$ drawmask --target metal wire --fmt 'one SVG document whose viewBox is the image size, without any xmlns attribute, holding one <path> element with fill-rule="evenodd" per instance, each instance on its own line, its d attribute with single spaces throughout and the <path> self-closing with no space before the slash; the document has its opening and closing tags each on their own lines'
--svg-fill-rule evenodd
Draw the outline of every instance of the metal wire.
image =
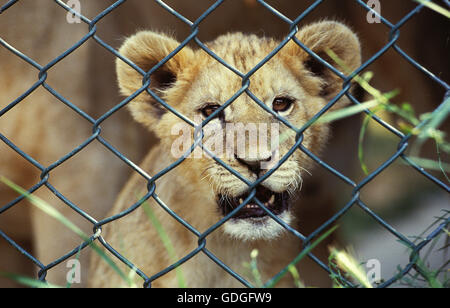
<svg viewBox="0 0 450 308">
<path fill-rule="evenodd" d="M 42 165 L 0 133 L 0 140 L 35 167 L 41 172 L 39 183 L 28 189 L 30 194 L 44 186 L 94 227 L 92 236 L 80 245 L 46 266 L 12 240 L 9 236 L 0 230 L 0 236 L 37 266 L 40 270 L 38 278 L 44 282 L 48 272 L 58 265 L 87 247 L 96 240 L 119 260 L 135 271 L 144 280 L 144 287 L 150 287 L 153 281 L 171 271 L 199 253 L 203 253 L 245 286 L 252 287 L 251 283 L 230 268 L 206 248 L 206 238 L 252 200 L 258 204 L 269 216 L 291 233 L 300 239 L 305 250 L 321 234 L 352 208 L 358 207 L 411 250 L 410 261 L 399 273 L 382 283 L 377 287 L 388 287 L 406 275 L 415 267 L 415 263 L 421 250 L 444 231 L 450 222 L 449 217 L 418 243 L 414 243 L 390 225 L 381 217 L 372 211 L 360 198 L 360 190 L 400 158 L 415 170 L 448 193 L 450 187 L 410 160 L 406 153 L 412 134 L 405 135 L 375 115 L 369 110 L 363 110 L 375 121 L 399 139 L 397 151 L 378 168 L 358 183 L 352 180 L 316 156 L 303 145 L 303 133 L 341 98 L 345 95 L 356 105 L 361 103 L 349 93 L 351 82 L 354 77 L 380 58 L 387 50 L 394 50 L 414 67 L 449 93 L 450 89 L 447 83 L 429 71 L 412 58 L 397 45 L 401 28 L 425 6 L 420 3 L 395 25 L 372 10 L 364 1 L 355 0 L 362 8 L 375 14 L 389 30 L 388 42 L 377 52 L 357 69 L 347 76 L 342 73 L 309 49 L 295 36 L 300 22 L 320 5 L 326 5 L 324 0 L 315 1 L 299 16 L 293 21 L 262 0 L 256 1 L 263 7 L 289 26 L 289 33 L 280 44 L 248 73 L 244 74 L 222 59 L 211 50 L 198 38 L 199 26 L 206 17 L 224 3 L 225 0 L 216 1 L 195 22 L 191 21 L 162 1 L 154 0 L 157 4 L 191 28 L 191 34 L 172 52 L 147 73 L 123 56 L 97 36 L 97 23 L 119 8 L 126 0 L 116 1 L 92 20 L 73 10 L 60 0 L 53 1 L 67 11 L 77 15 L 89 28 L 88 33 L 71 47 L 47 64 L 42 66 L 0 38 L 0 44 L 10 52 L 25 61 L 39 72 L 39 79 L 30 88 L 0 111 L 0 117 L 7 116 L 9 111 L 19 104 L 39 87 L 43 88 L 92 125 L 92 133 L 84 142 L 52 164 L 46 167 Z M 244 202 L 225 217 L 202 233 L 197 230 L 171 210 L 155 192 L 157 180 L 182 163 L 188 155 L 185 155 L 174 163 L 153 176 L 146 173 L 102 137 L 100 125 L 145 90 L 159 103 L 195 129 L 195 142 L 186 154 L 192 153 L 197 146 L 201 147 L 218 163 L 239 179 L 249 186 L 250 193 Z M 273 115 L 296 135 L 296 143 L 275 167 L 254 182 L 249 181 L 201 145 L 203 132 L 199 130 L 244 93 L 250 97 L 260 107 Z M 352 189 L 351 197 L 347 204 L 332 217 L 307 237 L 285 223 L 272 213 L 256 197 L 256 186 L 273 174 L 295 151 L 301 151 Z M 318 113 L 302 127 L 296 127 L 270 109 L 249 90 L 250 78 L 290 41 L 294 42 L 342 80 L 342 90 Z M 147 194 L 124 211 L 101 221 L 97 221 L 68 199 L 48 182 L 50 173 L 64 162 L 81 152 L 90 144 L 97 141 L 141 176 L 147 181 Z M 142 87 L 97 119 L 91 117 L 47 84 L 46 80 L 50 69 L 88 41 L 93 40 L 109 52 L 126 63 L 142 75 Z M 150 76 L 189 43 L 194 43 L 225 67 L 242 79 L 242 87 L 225 103 L 198 126 L 180 113 L 150 90 Z M 188 254 L 162 271 L 150 277 L 114 249 L 101 235 L 101 227 L 126 216 L 138 208 L 152 197 L 164 210 L 198 238 L 198 246 Z M 321 268 L 331 274 L 336 274 L 333 269 L 319 260 L 313 253 L 309 252 L 308 257 L 315 261 Z M 21 196 L 0 208 L 0 215 L 9 210 L 25 198 Z M 0 8 L 0 14 L 14 5 L 19 0 L 10 0 Z M 355 287 L 353 283 L 341 277 L 342 284 L 349 287 Z M 430 120 L 425 120 L 416 127 L 424 127 Z M 443 103 L 434 112 L 439 113 L 443 107 Z M 282 274 L 284 268 L 274 278 Z"/>
</svg>

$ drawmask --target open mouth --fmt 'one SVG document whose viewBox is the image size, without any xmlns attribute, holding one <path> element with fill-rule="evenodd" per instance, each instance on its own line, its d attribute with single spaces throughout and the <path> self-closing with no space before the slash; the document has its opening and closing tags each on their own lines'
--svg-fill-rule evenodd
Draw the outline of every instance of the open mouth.
<svg viewBox="0 0 450 308">
<path fill-rule="evenodd" d="M 276 193 L 262 186 L 258 186 L 256 189 L 256 193 L 255 197 L 269 210 L 275 215 L 279 215 L 288 209 L 288 196 L 287 192 L 280 193 Z M 223 215 L 226 216 L 246 200 L 251 192 L 248 192 L 236 197 L 220 195 L 218 197 L 218 205 Z M 252 200 L 247 204 L 233 216 L 233 219 L 261 218 L 269 215 L 254 201 Z"/>
</svg>

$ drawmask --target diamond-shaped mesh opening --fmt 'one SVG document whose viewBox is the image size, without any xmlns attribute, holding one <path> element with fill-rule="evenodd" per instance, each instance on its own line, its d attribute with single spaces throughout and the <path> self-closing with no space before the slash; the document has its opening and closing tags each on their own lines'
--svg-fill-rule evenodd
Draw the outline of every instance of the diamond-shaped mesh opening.
<svg viewBox="0 0 450 308">
<path fill-rule="evenodd" d="M 401 44 L 403 28 L 407 34 L 415 31 L 408 28 L 409 23 L 423 13 L 445 18 L 412 1 L 406 1 L 401 12 L 392 8 L 392 2 L 382 1 L 383 10 L 380 17 L 373 13 L 364 1 L 308 1 L 290 11 L 287 2 L 269 1 L 230 1 L 202 2 L 195 8 L 183 2 L 157 0 L 143 4 L 122 0 L 109 5 L 87 4 L 87 11 L 71 16 L 80 18 L 80 24 L 72 25 L 76 32 L 72 35 L 68 32 L 61 38 L 62 31 L 37 40 L 42 44 L 50 44 L 44 39 L 65 40 L 57 54 L 40 55 L 20 44 L 15 48 L 15 39 L 7 35 L 0 37 L 3 53 L 16 57 L 34 69 L 36 74 L 35 84 L 23 87 L 26 91 L 13 98 L 6 96 L 7 103 L 1 102 L 0 121 L 27 107 L 35 91 L 47 91 L 52 98 L 52 103 L 81 119 L 89 128 L 89 133 L 81 140 L 68 136 L 75 144 L 55 160 L 48 157 L 36 157 L 1 130 L 0 135 L 4 147 L 8 147 L 8 158 L 12 153 L 27 160 L 41 176 L 38 180 L 25 186 L 29 191 L 44 190 L 58 200 L 60 211 L 83 222 L 83 234 L 78 242 L 59 244 L 65 239 L 51 238 L 52 243 L 60 253 L 51 260 L 35 258 L 38 252 L 30 250 L 26 242 L 15 241 L 9 230 L 0 229 L 0 235 L 7 245 L 17 250 L 39 268 L 38 278 L 44 282 L 53 271 L 57 277 L 64 262 L 79 255 L 86 255 L 89 244 L 103 246 L 108 252 L 106 258 L 118 263 L 123 270 L 136 272 L 134 280 L 148 288 L 162 276 L 171 275 L 176 276 L 177 266 L 194 262 L 198 258 L 205 258 L 225 273 L 224 282 L 237 280 L 244 286 L 255 286 L 239 269 L 229 267 L 225 258 L 208 249 L 208 239 L 218 235 L 220 228 L 250 201 L 254 202 L 293 236 L 304 249 L 293 255 L 292 262 L 305 253 L 304 260 L 323 273 L 336 277 L 336 268 L 316 256 L 328 248 L 324 245 L 308 250 L 329 229 L 341 223 L 352 225 L 345 217 L 363 217 L 375 224 L 373 233 L 380 232 L 389 236 L 389 241 L 402 240 L 407 247 L 399 273 L 390 271 L 378 286 L 387 287 L 414 276 L 416 270 L 423 279 L 427 276 L 417 261 L 426 249 L 435 245 L 434 240 L 444 235 L 450 219 L 445 211 L 419 238 L 411 239 L 410 227 L 395 227 L 401 224 L 383 215 L 382 210 L 372 207 L 370 194 L 384 186 L 376 183 L 385 177 L 390 180 L 399 164 L 408 169 L 434 190 L 439 192 L 436 203 L 439 207 L 448 196 L 448 179 L 444 174 L 448 166 L 443 160 L 445 156 L 437 155 L 438 162 L 427 169 L 420 166 L 425 162 L 409 156 L 410 142 L 414 143 L 414 132 L 428 126 L 438 115 L 448 113 L 448 96 L 442 101 L 442 95 L 449 92 L 449 88 L 442 73 L 430 71 L 418 61 L 424 54 L 407 55 L 414 50 Z M 196 130 L 196 138 L 187 154 L 201 146 L 202 135 L 197 123 L 171 106 L 149 87 L 152 74 L 188 45 L 199 48 L 242 80 L 242 87 L 201 124 L 207 124 L 218 114 L 227 110 L 242 96 L 248 96 L 259 107 L 276 117 L 295 137 L 295 144 L 276 166 L 265 175 L 254 181 L 250 181 L 214 154 L 213 159 L 230 173 L 250 187 L 250 197 L 222 219 L 200 229 L 190 224 L 189 216 L 171 211 L 170 198 L 164 200 L 158 196 L 158 186 L 163 185 L 166 174 L 183 165 L 184 157 L 151 174 L 139 167 L 133 155 L 120 140 L 134 134 L 135 130 L 113 133 L 115 118 L 124 117 L 125 110 L 135 96 L 146 91 L 163 107 Z M 398 119 L 371 113 L 367 108 L 361 111 L 372 116 L 365 142 L 374 144 L 367 156 L 367 172 L 356 177 L 352 171 L 363 165 L 354 156 L 351 168 L 338 158 L 327 157 L 323 160 L 304 145 L 304 138 L 316 121 L 326 116 L 341 96 L 348 96 L 355 107 L 362 103 L 349 91 L 355 75 L 374 69 L 376 78 L 373 83 L 384 92 L 398 87 L 408 89 L 403 80 L 397 84 L 385 83 L 383 75 L 390 74 L 396 64 L 388 64 L 390 72 L 383 72 L 376 64 L 392 58 L 391 53 L 396 53 L 398 61 L 413 68 L 413 72 L 442 93 L 430 94 L 427 106 L 418 108 L 421 112 L 429 112 L 433 117 L 425 117 L 402 128 L 398 126 Z M 291 40 L 342 79 L 342 91 L 301 127 L 296 127 L 272 111 L 250 88 L 252 77 L 263 67 Z M 325 173 L 332 188 L 326 192 L 335 200 L 318 225 L 295 229 L 270 212 L 256 196 L 256 186 L 278 169 L 295 152 L 300 152 L 315 162 L 321 173 Z M 171 265 L 156 273 L 148 273 L 140 269 L 140 260 L 127 260 L 128 248 L 112 247 L 108 242 L 108 229 L 114 231 L 114 225 L 126 226 L 123 233 L 136 233 L 137 222 L 133 221 L 133 213 L 145 210 L 149 203 L 152 210 L 162 211 L 169 223 L 189 230 L 194 242 L 191 250 L 168 260 Z M 87 203 L 103 199 L 83 196 L 72 198 L 65 191 L 71 184 L 69 179 L 60 180 L 65 167 L 70 174 L 77 160 L 89 160 L 88 153 L 99 156 L 102 151 L 89 151 L 99 147 L 108 152 L 107 156 L 133 172 L 137 182 L 141 181 L 146 190 L 136 192 L 135 200 L 128 200 L 121 212 L 109 217 L 104 214 L 91 215 L 86 209 L 96 205 Z M 318 55 L 314 54 L 294 36 L 302 25 L 318 18 L 331 15 L 355 20 L 355 26 L 365 24 L 367 13 L 380 18 L 381 23 L 361 29 L 360 37 L 373 36 L 376 41 L 371 50 L 364 50 L 364 62 L 356 71 L 343 73 Z M 158 18 L 147 22 L 169 26 L 176 21 L 180 30 L 181 45 L 149 71 L 143 71 L 136 65 L 118 53 L 116 38 L 106 29 L 123 18 L 121 11 L 136 15 L 136 20 L 147 19 L 146 10 L 158 11 Z M 216 27 L 222 29 L 226 23 L 229 31 L 241 29 L 241 24 L 255 24 L 247 29 L 258 34 L 276 34 L 284 40 L 249 71 L 241 72 L 205 45 Z M 128 98 L 119 98 L 112 86 L 111 68 L 116 60 L 125 62 L 142 75 L 143 87 Z M 111 89 L 101 89 L 115 94 L 100 94 L 92 81 L 68 79 L 62 82 L 57 70 L 70 71 L 71 66 L 82 65 L 88 71 L 94 67 L 101 70 L 101 64 L 110 65 L 104 75 L 111 83 Z M 23 1 L 11 0 L 0 6 L 0 21 L 9 16 L 10 12 L 24 10 Z M 64 2 L 56 0 L 50 7 L 61 20 L 71 10 Z M 0 216 L 19 208 L 22 200 L 6 200 L 7 204 L 0 204 Z M 92 57 L 88 63 L 76 63 L 79 53 L 91 51 L 99 57 L 106 57 L 97 63 Z M 107 108 L 94 108 L 86 102 L 110 98 Z M 112 194 L 117 187 L 100 187 L 102 176 L 96 175 L 99 179 L 97 194 Z M 288 268 L 281 268 L 270 277 L 265 277 L 264 286 L 268 286 Z M 230 13 L 237 9 L 250 13 L 247 21 Z M 304 187 L 312 195 L 325 195 L 314 188 L 314 181 Z M 352 124 L 353 129 L 359 131 L 362 125 L 353 119 L 340 120 Z M 128 22 L 122 31 L 132 33 L 137 25 Z M 342 277 L 339 282 L 345 286 L 356 286 L 353 282 Z M 53 174 L 58 182 L 66 182 L 63 187 L 53 186 Z M 250 21 L 265 19 L 265 27 L 257 28 L 260 23 Z M 102 78 L 104 72 L 96 72 L 90 77 Z M 81 163 L 79 172 L 90 167 Z M 142 142 L 134 139 L 134 144 L 142 147 Z M 430 152 L 431 144 L 425 144 L 426 151 Z M 123 183 L 125 178 L 121 177 L 115 183 Z M 348 144 L 357 145 L 357 140 L 351 140 Z M 71 97 L 74 90 L 81 96 Z M 52 123 L 40 124 L 44 127 L 48 128 Z M 440 214 L 426 212 L 430 217 Z M 352 232 L 348 226 L 343 233 Z M 212 31 L 204 34 L 205 27 Z M 94 168 L 93 173 L 102 173 Z"/>
</svg>

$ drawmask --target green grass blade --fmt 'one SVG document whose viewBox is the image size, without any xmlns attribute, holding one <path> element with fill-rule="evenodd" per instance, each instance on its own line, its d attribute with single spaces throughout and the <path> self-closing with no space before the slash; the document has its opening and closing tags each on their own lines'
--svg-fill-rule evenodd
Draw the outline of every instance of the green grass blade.
<svg viewBox="0 0 450 308">
<path fill-rule="evenodd" d="M 450 18 L 450 11 L 430 1 L 422 0 L 414 0 L 417 2 L 439 13 L 448 18 Z"/>
<path fill-rule="evenodd" d="M 174 247 L 168 235 L 148 203 L 149 202 L 144 202 L 142 206 L 144 210 L 150 221 L 155 228 L 168 254 L 170 259 L 174 263 L 178 261 Z M 178 282 L 178 286 L 181 288 L 186 288 L 186 284 L 181 268 L 177 267 L 176 266 L 175 270 Z"/>
<path fill-rule="evenodd" d="M 441 162 L 442 161 L 436 161 L 428 159 L 416 157 L 409 157 L 410 160 L 415 163 L 421 167 L 425 169 L 441 171 L 445 174 L 450 171 L 450 164 Z M 448 181 L 448 177 L 446 175 L 447 179 Z"/>
<path fill-rule="evenodd" d="M 0 272 L 0 276 L 10 279 L 20 284 L 33 288 L 65 288 L 63 287 L 52 284 L 35 279 L 20 275 L 17 274 Z"/>
<path fill-rule="evenodd" d="M 31 202 L 35 206 L 39 209 L 57 220 L 66 227 L 75 233 L 85 241 L 89 239 L 89 238 L 79 227 L 74 224 L 63 215 L 54 208 L 49 205 L 41 199 L 31 194 L 27 191 L 22 188 L 3 176 L 0 176 L 0 181 L 15 191 L 23 196 Z"/>
<path fill-rule="evenodd" d="M 370 116 L 366 116 L 361 127 L 358 144 L 358 156 L 361 168 L 365 174 L 366 176 L 370 173 L 368 168 L 364 161 L 364 145 L 363 147 L 366 131 L 368 126 L 371 118 Z"/>
<path fill-rule="evenodd" d="M 435 272 L 429 270 L 425 265 L 423 261 L 419 258 L 418 259 L 415 263 L 416 264 L 416 268 L 425 279 L 431 288 L 443 288 L 443 287 L 442 283 L 438 280 L 436 276 L 437 276 Z"/>
<path fill-rule="evenodd" d="M 381 103 L 377 100 L 370 100 L 372 101 L 365 102 L 360 104 L 334 111 L 325 114 L 316 121 L 315 124 L 329 123 L 338 120 L 352 116 L 360 113 L 367 109 L 369 109 L 379 105 Z"/>
<path fill-rule="evenodd" d="M 271 288 L 272 288 L 288 273 L 291 266 L 294 266 L 299 262 L 307 255 L 317 246 L 334 232 L 338 227 L 339 226 L 335 226 L 323 234 L 309 246 L 305 249 L 292 261 L 281 271 L 279 275 L 273 278 L 266 283 L 266 287 Z"/>
<path fill-rule="evenodd" d="M 439 109 L 431 114 L 431 118 L 429 120 L 428 118 L 428 123 L 421 128 L 419 133 L 418 136 L 419 139 L 422 139 L 435 136 L 437 131 L 437 129 L 447 118 L 450 113 L 450 98 L 447 98 Z"/>
<path fill-rule="evenodd" d="M 86 234 L 77 226 L 68 219 L 62 214 L 50 205 L 38 197 L 31 194 L 27 191 L 22 188 L 3 176 L 0 176 L 0 182 L 6 185 L 30 201 L 30 203 L 51 217 L 55 219 L 70 230 L 76 234 L 84 241 L 87 241 L 91 238 Z M 90 247 L 118 274 L 129 286 L 133 286 L 133 282 L 129 281 L 127 275 L 124 274 L 111 258 L 108 257 L 105 253 L 99 246 L 94 243 L 90 243 Z"/>
</svg>

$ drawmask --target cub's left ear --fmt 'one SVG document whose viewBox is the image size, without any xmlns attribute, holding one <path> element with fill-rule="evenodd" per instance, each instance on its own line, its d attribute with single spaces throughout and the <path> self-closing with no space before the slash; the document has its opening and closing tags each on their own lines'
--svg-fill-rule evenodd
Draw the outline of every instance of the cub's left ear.
<svg viewBox="0 0 450 308">
<path fill-rule="evenodd" d="M 331 58 L 328 54 L 328 50 L 332 50 L 344 64 L 346 69 L 353 71 L 361 65 L 361 49 L 359 40 L 355 33 L 342 23 L 331 21 L 323 21 L 303 27 L 296 36 L 301 42 L 323 59 L 335 67 L 340 71 L 344 71 Z M 302 83 L 307 91 L 314 95 L 319 95 L 329 100 L 335 97 L 342 88 L 343 80 L 306 52 L 299 46 L 295 42 L 291 41 L 283 49 L 284 59 L 287 65 L 298 78 L 305 81 Z M 309 82 L 303 79 L 308 78 Z M 316 77 L 312 79 L 307 77 Z"/>
</svg>

